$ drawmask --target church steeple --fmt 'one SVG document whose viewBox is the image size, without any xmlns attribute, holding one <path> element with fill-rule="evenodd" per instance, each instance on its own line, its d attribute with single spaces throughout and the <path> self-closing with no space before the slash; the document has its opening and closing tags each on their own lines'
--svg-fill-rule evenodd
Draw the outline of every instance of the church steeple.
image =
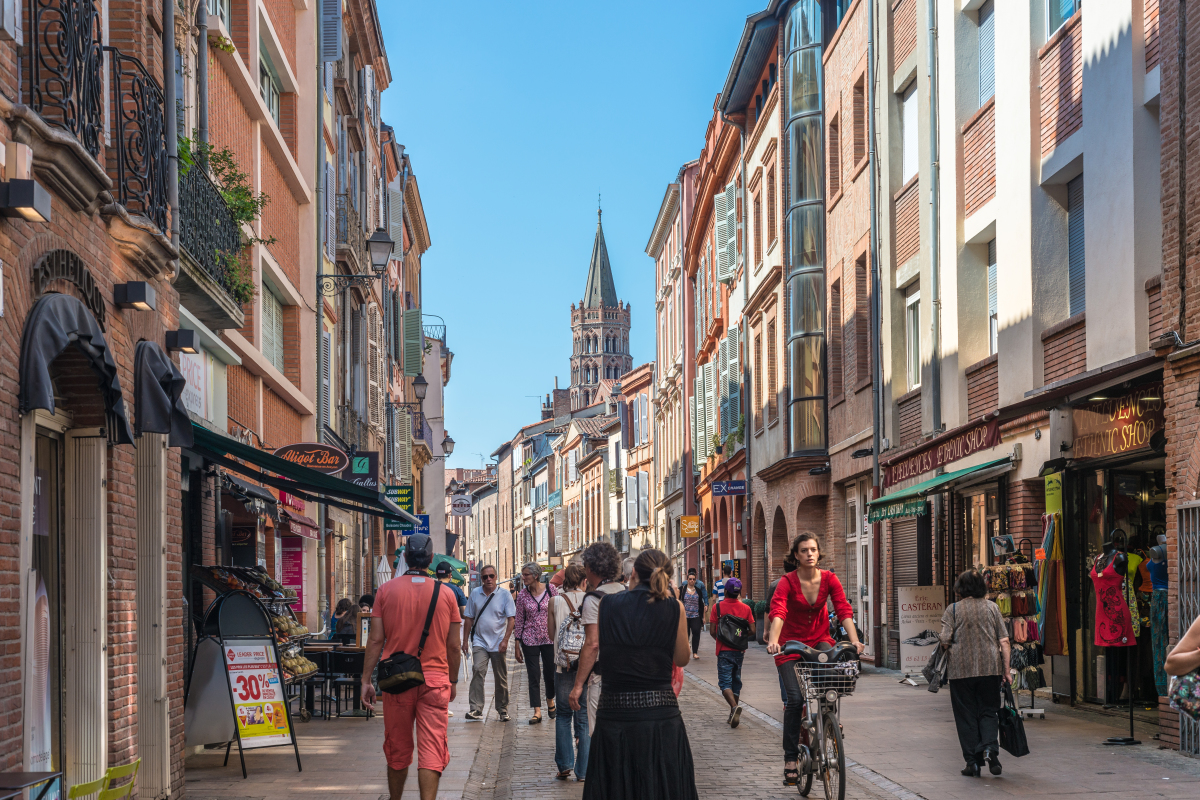
<svg viewBox="0 0 1200 800">
<path fill-rule="evenodd" d="M 617 307 L 618 301 L 603 232 L 601 220 L 602 211 L 598 209 L 597 227 L 582 305 L 582 308 Z"/>
</svg>

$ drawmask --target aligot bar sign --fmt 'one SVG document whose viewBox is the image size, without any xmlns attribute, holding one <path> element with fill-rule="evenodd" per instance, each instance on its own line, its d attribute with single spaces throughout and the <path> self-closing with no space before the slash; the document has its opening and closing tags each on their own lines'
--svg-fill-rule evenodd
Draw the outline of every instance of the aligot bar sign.
<svg viewBox="0 0 1200 800">
<path fill-rule="evenodd" d="M 966 457 L 978 451 L 985 450 L 1000 444 L 999 419 L 993 419 L 988 422 L 981 423 L 945 440 L 935 444 L 892 464 L 885 465 L 884 486 L 889 487 L 899 482 L 924 474 L 944 465 Z"/>
<path fill-rule="evenodd" d="M 326 474 L 335 474 L 345 469 L 349 465 L 350 460 L 346 453 L 335 447 L 328 445 L 316 443 L 297 443 L 282 447 L 274 451 L 275 455 L 294 464 L 310 468 Z"/>
</svg>

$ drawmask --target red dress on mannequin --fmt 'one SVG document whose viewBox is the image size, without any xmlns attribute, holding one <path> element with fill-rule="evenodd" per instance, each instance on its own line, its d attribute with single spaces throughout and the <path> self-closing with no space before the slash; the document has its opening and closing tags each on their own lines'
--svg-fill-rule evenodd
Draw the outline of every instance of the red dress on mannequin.
<svg viewBox="0 0 1200 800">
<path fill-rule="evenodd" d="M 1095 645 L 1100 646 L 1131 646 L 1136 644 L 1128 605 L 1125 600 L 1122 588 L 1123 577 L 1117 571 L 1114 564 L 1115 558 L 1110 560 L 1098 575 L 1094 562 L 1090 574 L 1096 593 Z"/>
</svg>

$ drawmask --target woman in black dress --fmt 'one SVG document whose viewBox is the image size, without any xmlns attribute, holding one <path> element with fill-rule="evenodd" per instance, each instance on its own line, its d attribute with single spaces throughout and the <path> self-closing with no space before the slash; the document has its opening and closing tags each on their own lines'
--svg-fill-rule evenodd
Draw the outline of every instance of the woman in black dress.
<svg viewBox="0 0 1200 800">
<path fill-rule="evenodd" d="M 603 680 L 587 768 L 584 800 L 698 800 L 692 755 L 684 724 L 671 686 L 672 666 L 684 667 L 691 659 L 683 604 L 672 596 L 669 585 L 671 562 L 660 550 L 644 550 L 636 561 L 629 591 L 605 595 L 599 606 L 598 631 Z"/>
</svg>

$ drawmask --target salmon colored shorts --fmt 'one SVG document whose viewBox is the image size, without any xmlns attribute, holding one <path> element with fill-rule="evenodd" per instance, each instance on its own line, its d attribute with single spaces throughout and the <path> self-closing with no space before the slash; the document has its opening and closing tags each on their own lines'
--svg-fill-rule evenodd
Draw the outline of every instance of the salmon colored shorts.
<svg viewBox="0 0 1200 800">
<path fill-rule="evenodd" d="M 450 685 L 432 686 L 427 683 L 399 695 L 382 693 L 385 729 L 384 752 L 389 768 L 399 771 L 408 768 L 413 760 L 415 725 L 418 768 L 443 772 L 450 761 L 447 734 Z"/>
</svg>

